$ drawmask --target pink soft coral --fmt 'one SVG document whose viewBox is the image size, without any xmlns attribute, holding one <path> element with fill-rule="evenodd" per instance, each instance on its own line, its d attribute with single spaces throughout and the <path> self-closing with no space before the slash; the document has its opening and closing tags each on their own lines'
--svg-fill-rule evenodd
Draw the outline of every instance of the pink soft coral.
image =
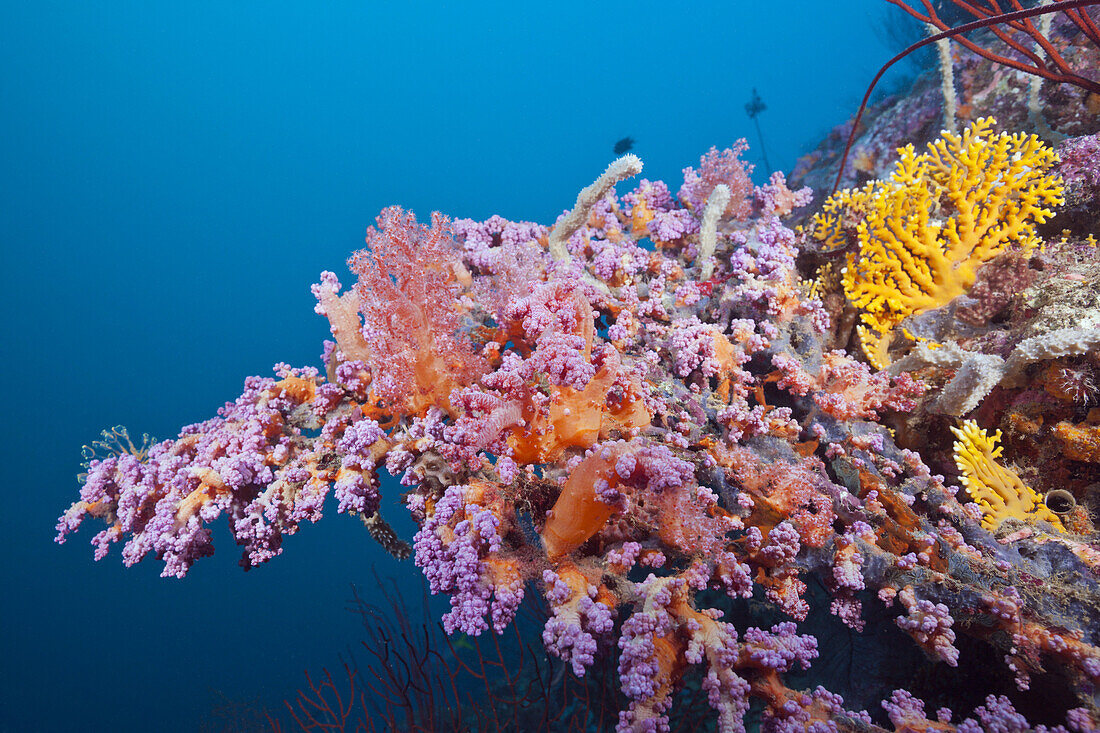
<svg viewBox="0 0 1100 733">
<path fill-rule="evenodd" d="M 461 263 L 448 218 L 435 212 L 430 227 L 417 223 L 414 215 L 397 206 L 384 209 L 377 219 L 378 228 L 368 227 L 366 240 L 369 248 L 358 251 L 349 260 L 349 268 L 359 276 L 356 292 L 364 322 L 363 335 L 369 348 L 375 395 L 387 403 L 417 415 L 433 404 L 448 404 L 452 389 L 475 381 L 488 367 L 461 330 L 461 280 L 470 277 Z"/>
<path fill-rule="evenodd" d="M 752 209 L 750 198 L 754 188 L 749 175 L 755 167 L 740 160 L 740 155 L 748 149 L 748 144 L 744 139 L 740 139 L 731 147 L 720 151 L 714 146 L 701 158 L 698 171 L 690 167 L 684 169 L 684 182 L 679 192 L 679 197 L 700 215 L 703 210 L 708 197 L 717 185 L 723 184 L 729 187 L 731 195 L 723 217 L 743 220 L 747 219 Z"/>
</svg>

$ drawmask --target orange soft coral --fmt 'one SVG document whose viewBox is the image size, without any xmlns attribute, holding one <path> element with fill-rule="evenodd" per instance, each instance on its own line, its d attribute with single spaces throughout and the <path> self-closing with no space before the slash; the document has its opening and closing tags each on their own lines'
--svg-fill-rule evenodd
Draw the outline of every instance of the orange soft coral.
<svg viewBox="0 0 1100 733">
<path fill-rule="evenodd" d="M 601 368 L 581 391 L 566 385 L 548 385 L 549 399 L 537 404 L 529 399 L 523 408 L 524 424 L 513 429 L 508 439 L 515 460 L 520 463 L 543 463 L 558 459 L 567 448 L 585 449 L 593 445 L 598 439 L 610 437 L 614 433 L 647 426 L 651 418 L 641 399 L 642 388 L 635 377 L 627 377 L 628 388 L 615 395 L 612 390 L 621 379 L 619 362 L 616 351 L 613 357 L 605 361 Z"/>
<path fill-rule="evenodd" d="M 608 343 L 597 349 L 591 307 L 579 289 L 570 286 L 548 284 L 518 306 L 514 314 L 523 321 L 523 332 L 516 333 L 516 341 L 535 350 L 528 364 L 553 344 L 577 343 L 570 356 L 582 367 L 595 370 L 590 379 L 570 383 L 559 375 L 546 375 L 547 363 L 534 373 L 541 383 L 527 386 L 521 397 L 523 424 L 512 429 L 507 441 L 518 463 L 544 463 L 556 460 L 569 448 L 587 449 L 601 438 L 647 426 L 652 418 L 642 402 L 643 389 L 638 377 L 624 369 L 618 350 Z"/>
<path fill-rule="evenodd" d="M 543 528 L 542 537 L 548 557 L 553 559 L 570 553 L 590 538 L 604 526 L 616 509 L 615 505 L 603 500 L 596 492 L 596 487 L 600 482 L 612 488 L 620 481 L 614 469 L 619 456 L 626 451 L 627 444 L 605 448 L 586 457 L 570 474 Z"/>
<path fill-rule="evenodd" d="M 733 477 L 753 499 L 753 510 L 744 524 L 760 528 L 765 535 L 781 521 L 790 520 L 798 530 L 802 543 L 814 547 L 823 547 L 833 533 L 833 524 L 836 519 L 831 498 L 820 490 L 828 482 L 822 473 L 822 463 L 816 458 L 805 458 L 792 463 L 782 462 L 767 463 L 749 449 L 741 446 L 736 446 L 718 455 L 719 463 L 729 468 Z"/>
</svg>

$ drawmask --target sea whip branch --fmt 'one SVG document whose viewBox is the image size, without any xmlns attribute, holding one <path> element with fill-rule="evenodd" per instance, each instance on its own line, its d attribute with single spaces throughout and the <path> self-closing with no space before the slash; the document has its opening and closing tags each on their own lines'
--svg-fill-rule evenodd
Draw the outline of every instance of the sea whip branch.
<svg viewBox="0 0 1100 733">
<path fill-rule="evenodd" d="M 942 32 L 927 37 L 911 45 L 888 61 L 877 73 L 866 91 L 852 125 L 834 184 L 833 193 L 839 188 L 845 165 L 872 92 L 885 73 L 895 64 L 913 52 L 943 39 L 956 38 L 967 48 L 992 61 L 1057 82 L 1073 84 L 1093 93 L 1100 94 L 1100 82 L 1072 73 L 1056 73 L 1044 67 L 1032 66 L 999 55 L 975 45 L 967 39 L 958 39 L 962 34 L 975 30 L 1025 21 L 1030 18 L 1063 10 L 1086 35 L 1092 41 L 1100 45 L 1100 31 L 1090 18 L 1078 9 L 1100 5 L 1100 0 L 1063 0 L 1049 5 L 996 14 L 954 27 L 946 28 L 946 24 L 936 15 L 927 0 L 920 0 L 931 13 L 926 17 L 905 4 L 903 0 L 886 0 L 906 10 L 918 20 L 945 28 Z M 1029 23 L 1025 26 L 1016 26 L 1028 33 L 1027 28 L 1035 28 Z M 962 7 L 969 10 L 969 6 L 956 2 Z M 1043 36 L 1035 31 L 1036 36 Z"/>
</svg>

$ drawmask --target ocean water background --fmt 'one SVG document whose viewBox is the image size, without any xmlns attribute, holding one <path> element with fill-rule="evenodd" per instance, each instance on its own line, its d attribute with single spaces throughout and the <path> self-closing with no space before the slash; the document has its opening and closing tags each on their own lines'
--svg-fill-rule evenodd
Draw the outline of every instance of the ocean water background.
<svg viewBox="0 0 1100 733">
<path fill-rule="evenodd" d="M 327 323 L 314 313 L 309 287 L 324 268 L 346 275 L 344 263 L 381 207 L 397 202 L 426 218 L 431 210 L 482 219 L 492 215 L 550 223 L 611 160 L 614 141 L 630 135 L 650 177 L 678 187 L 682 171 L 710 147 L 749 138 L 748 159 L 759 163 L 759 140 L 743 108 L 755 86 L 768 106 L 760 118 L 772 166 L 786 171 L 833 126 L 849 118 L 874 70 L 896 51 L 883 27 L 900 14 L 879 0 L 766 3 L 522 3 L 36 2 L 0 6 L 0 236 L 6 400 L 1 445 L 4 473 L 0 731 L 192 731 L 225 723 L 214 710 L 231 704 L 275 710 L 304 683 L 303 670 L 319 671 L 360 638 L 357 618 L 343 610 L 353 582 L 369 589 L 372 568 L 415 590 L 417 568 L 388 558 L 355 520 L 334 513 L 286 540 L 282 557 L 245 574 L 227 528 L 215 526 L 216 556 L 200 561 L 185 580 L 159 578 L 161 564 L 152 559 L 124 570 L 117 549 L 101 563 L 92 562 L 90 526 L 61 546 L 53 544 L 55 518 L 76 498 L 81 445 L 116 423 L 165 439 L 238 395 L 245 375 L 268 374 L 275 361 L 317 365 Z M 414 528 L 397 503 L 399 486 L 386 480 L 387 515 L 410 541 Z"/>
</svg>

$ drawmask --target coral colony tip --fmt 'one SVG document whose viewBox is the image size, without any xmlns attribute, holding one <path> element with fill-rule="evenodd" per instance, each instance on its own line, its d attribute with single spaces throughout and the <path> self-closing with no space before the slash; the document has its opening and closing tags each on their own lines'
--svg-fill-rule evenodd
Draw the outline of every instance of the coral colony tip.
<svg viewBox="0 0 1100 733">
<path fill-rule="evenodd" d="M 398 558 L 411 554 L 434 593 L 450 596 L 446 632 L 503 633 L 529 593 L 542 593 L 550 612 L 541 635 L 546 648 L 582 677 L 600 655 L 618 655 L 622 731 L 668 731 L 676 692 L 693 669 L 720 731 L 743 731 L 751 704 L 766 731 L 1095 730 L 1094 692 L 1100 679 L 1096 575 L 1100 566 L 1081 485 L 1067 471 L 1095 477 L 1100 460 L 1099 325 L 1044 322 L 1040 304 L 1024 326 L 973 328 L 953 316 L 963 304 L 985 323 L 1002 307 L 981 303 L 980 283 L 1045 246 L 1037 229 L 1063 200 L 1056 153 L 1033 136 L 997 132 L 994 120 L 981 118 L 958 134 L 946 132 L 923 152 L 904 147 L 891 177 L 833 195 L 805 229 L 788 223 L 812 199 L 809 188 L 790 189 L 782 172 L 753 187 L 742 141 L 685 169 L 680 190 L 642 178 L 637 156 L 620 157 L 551 227 L 500 218 L 420 221 L 399 206 L 384 209 L 349 263 L 353 285 L 326 271 L 312 290 L 331 331 L 318 368 L 276 364 L 273 376 L 246 378 L 242 394 L 212 418 L 139 450 L 127 442 L 89 463 L 79 500 L 59 519 L 59 542 L 90 516 L 106 524 L 92 541 L 98 560 L 120 541 L 126 566 L 155 554 L 166 576 L 182 577 L 212 552 L 210 523 L 227 517 L 247 570 L 281 555 L 286 537 L 321 519 L 328 494 Z M 787 685 L 836 640 L 806 633 L 801 624 L 826 614 L 856 633 L 883 617 L 889 644 L 909 646 L 935 674 L 872 700 L 857 696 L 857 710 L 824 686 L 802 691 Z M 382 470 L 401 479 L 406 507 L 420 527 L 410 549 L 379 515 Z M 970 706 L 924 710 L 936 678 L 968 679 Z M 1062 691 L 1030 724 L 1012 695 L 1053 685 Z M 735 625 L 728 609 L 764 608 L 775 623 Z M 807 270 L 805 255 L 842 250 L 843 261 Z M 1024 469 L 1025 457 L 1042 453 L 1045 474 Z M 1068 494 L 1049 506 L 1044 495 L 1054 488 Z M 1045 243 L 1063 254 L 1076 245 Z"/>
</svg>

